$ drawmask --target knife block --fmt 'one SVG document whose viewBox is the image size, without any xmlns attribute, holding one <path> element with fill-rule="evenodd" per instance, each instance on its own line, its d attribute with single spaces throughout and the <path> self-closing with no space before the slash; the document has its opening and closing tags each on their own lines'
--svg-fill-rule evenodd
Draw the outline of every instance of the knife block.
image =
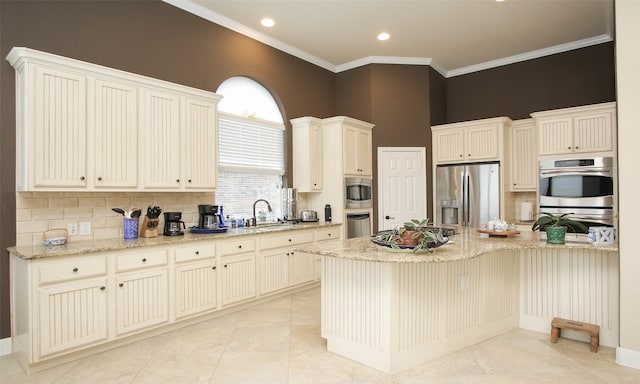
<svg viewBox="0 0 640 384">
<path fill-rule="evenodd" d="M 141 231 L 141 237 L 147 238 L 158 237 L 158 232 L 159 218 L 151 219 L 145 216 L 142 224 Z"/>
</svg>

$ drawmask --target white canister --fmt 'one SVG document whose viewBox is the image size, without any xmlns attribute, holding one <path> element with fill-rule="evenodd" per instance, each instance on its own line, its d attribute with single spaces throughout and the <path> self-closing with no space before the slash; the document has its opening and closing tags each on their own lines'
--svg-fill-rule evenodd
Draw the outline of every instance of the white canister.
<svg viewBox="0 0 640 384">
<path fill-rule="evenodd" d="M 526 201 L 520 203 L 520 221 L 526 222 L 529 221 L 533 221 L 533 206 L 532 202 Z"/>
</svg>

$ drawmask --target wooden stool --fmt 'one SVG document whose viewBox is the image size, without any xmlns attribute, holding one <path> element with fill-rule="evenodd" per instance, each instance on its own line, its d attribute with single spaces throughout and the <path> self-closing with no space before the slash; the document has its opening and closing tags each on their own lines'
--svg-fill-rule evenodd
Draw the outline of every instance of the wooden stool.
<svg viewBox="0 0 640 384">
<path fill-rule="evenodd" d="M 597 352 L 599 344 L 599 334 L 600 326 L 592 324 L 585 323 L 559 318 L 553 318 L 551 325 L 551 334 L 550 339 L 551 343 L 556 343 L 558 338 L 560 335 L 560 328 L 569 329 L 590 334 L 591 339 L 590 348 L 591 352 Z"/>
</svg>

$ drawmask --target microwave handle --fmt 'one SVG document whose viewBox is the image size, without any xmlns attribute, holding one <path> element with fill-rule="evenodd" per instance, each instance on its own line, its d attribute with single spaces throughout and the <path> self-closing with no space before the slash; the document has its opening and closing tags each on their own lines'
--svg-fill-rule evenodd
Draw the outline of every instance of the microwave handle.
<svg viewBox="0 0 640 384">
<path fill-rule="evenodd" d="M 575 169 L 569 170 L 568 168 L 563 170 L 540 170 L 540 176 L 546 176 L 581 175 L 585 175 L 602 176 L 611 177 L 613 172 L 609 169 L 583 169 L 579 170 Z"/>
</svg>

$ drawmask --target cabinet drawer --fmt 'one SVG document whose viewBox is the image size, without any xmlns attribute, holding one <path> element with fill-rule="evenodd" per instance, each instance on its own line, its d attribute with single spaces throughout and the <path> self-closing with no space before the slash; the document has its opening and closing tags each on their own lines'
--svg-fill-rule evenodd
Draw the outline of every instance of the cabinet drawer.
<svg viewBox="0 0 640 384">
<path fill-rule="evenodd" d="M 116 262 L 116 268 L 117 272 L 149 267 L 167 265 L 167 253 L 163 250 L 157 250 L 157 251 L 126 253 L 118 255 Z"/>
<path fill-rule="evenodd" d="M 340 239 L 340 235 L 341 229 L 340 227 L 334 227 L 330 229 L 316 230 L 315 233 L 315 241 L 322 241 L 329 240 Z"/>
<path fill-rule="evenodd" d="M 287 234 L 274 236 L 264 237 L 259 239 L 260 243 L 260 250 L 266 249 L 279 248 L 295 245 L 313 242 L 313 232 L 309 231 L 305 231 L 303 232 L 292 232 Z"/>
<path fill-rule="evenodd" d="M 201 244 L 192 246 L 176 248 L 175 253 L 175 261 L 176 263 L 207 258 L 214 257 L 215 255 L 215 244 Z"/>
<path fill-rule="evenodd" d="M 70 260 L 38 263 L 39 284 L 43 284 L 84 278 L 103 275 L 106 274 L 106 256 L 98 256 L 94 257 L 81 257 Z"/>
<path fill-rule="evenodd" d="M 220 249 L 222 256 L 226 256 L 230 255 L 243 253 L 247 252 L 251 252 L 255 250 L 255 241 L 252 239 L 246 239 L 242 240 L 238 240 L 225 242 L 220 244 Z"/>
</svg>

